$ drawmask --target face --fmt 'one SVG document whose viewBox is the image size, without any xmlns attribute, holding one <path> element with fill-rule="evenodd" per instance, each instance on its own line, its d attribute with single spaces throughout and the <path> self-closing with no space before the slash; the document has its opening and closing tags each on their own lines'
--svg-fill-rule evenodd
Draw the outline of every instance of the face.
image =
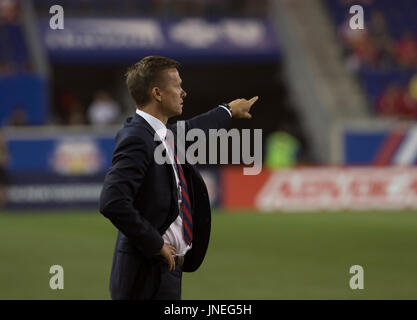
<svg viewBox="0 0 417 320">
<path fill-rule="evenodd" d="M 181 88 L 182 81 L 180 77 L 177 69 L 173 68 L 165 70 L 164 79 L 164 85 L 160 87 L 161 104 L 162 110 L 168 118 L 182 114 L 183 100 L 186 96 L 186 92 Z"/>
</svg>

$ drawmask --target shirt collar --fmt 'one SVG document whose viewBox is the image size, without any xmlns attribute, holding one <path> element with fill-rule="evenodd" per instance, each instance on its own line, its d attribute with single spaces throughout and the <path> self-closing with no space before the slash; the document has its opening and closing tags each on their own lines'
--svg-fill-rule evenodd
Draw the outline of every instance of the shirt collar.
<svg viewBox="0 0 417 320">
<path fill-rule="evenodd" d="M 138 109 L 136 109 L 136 113 L 147 121 L 152 128 L 153 128 L 163 142 L 165 140 L 167 132 L 167 129 L 165 125 L 158 119 L 151 115 L 150 114 Z"/>
</svg>

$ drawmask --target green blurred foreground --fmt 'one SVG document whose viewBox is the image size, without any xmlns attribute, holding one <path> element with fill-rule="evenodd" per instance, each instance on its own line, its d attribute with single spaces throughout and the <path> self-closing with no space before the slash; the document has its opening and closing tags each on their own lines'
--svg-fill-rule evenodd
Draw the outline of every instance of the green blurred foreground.
<svg viewBox="0 0 417 320">
<path fill-rule="evenodd" d="M 228 214 L 218 212 L 213 215 L 212 237 L 206 260 L 198 271 L 192 274 L 185 274 L 183 280 L 183 299 L 417 299 L 417 213 L 410 212 L 338 213 L 256 214 L 252 213 Z M 4 213 L 0 213 L 0 299 L 109 299 L 108 284 L 116 232 L 112 224 L 97 212 L 21 213 Z M 64 267 L 64 290 L 51 290 L 49 286 L 49 267 L 55 263 Z M 361 265 L 364 269 L 364 290 L 351 290 L 349 286 L 349 268 L 353 265 Z"/>
</svg>

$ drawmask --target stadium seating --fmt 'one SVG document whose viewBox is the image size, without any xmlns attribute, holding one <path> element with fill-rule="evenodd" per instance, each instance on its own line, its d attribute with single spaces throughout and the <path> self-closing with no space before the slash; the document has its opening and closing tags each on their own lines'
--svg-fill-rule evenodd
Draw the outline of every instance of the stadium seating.
<svg viewBox="0 0 417 320">
<path fill-rule="evenodd" d="M 0 63 L 2 67 L 0 71 L 0 74 L 4 73 L 21 72 L 30 71 L 30 66 L 28 56 L 28 52 L 23 33 L 21 24 L 17 21 L 0 21 Z"/>
<path fill-rule="evenodd" d="M 209 15 L 217 16 L 222 15 L 234 15 L 238 16 L 245 15 L 265 15 L 267 0 L 261 0 L 218 1 L 214 0 L 203 1 L 187 0 L 125 0 L 121 1 L 115 0 L 64 0 L 59 3 L 64 7 L 66 14 L 80 16 L 128 16 L 155 15 L 170 17 L 176 16 Z M 38 0 L 34 2 L 38 15 L 43 16 L 48 15 L 50 7 L 56 4 L 56 1 L 50 0 Z"/>
<path fill-rule="evenodd" d="M 39 75 L 33 70 L 30 58 L 30 49 L 28 45 L 20 15 L 21 13 L 18 0 L 9 2 L 0 2 L 0 94 L 1 98 L 0 117 L 0 127 L 3 125 L 12 125 L 44 124 L 47 117 L 47 91 L 45 79 Z"/>
<path fill-rule="evenodd" d="M 389 53 L 392 57 L 388 63 L 381 63 L 381 52 L 376 52 L 375 63 L 369 63 L 369 60 L 360 62 L 356 69 L 358 77 L 363 87 L 369 96 L 370 108 L 370 113 L 376 113 L 376 107 L 378 99 L 382 96 L 389 85 L 395 85 L 400 87 L 406 91 L 410 80 L 413 75 L 417 73 L 417 61 L 410 64 L 404 65 L 401 60 L 399 53 L 401 42 L 407 33 L 413 37 L 411 44 L 414 55 L 417 55 L 417 2 L 412 0 L 393 1 L 387 0 L 371 0 L 354 2 L 343 0 L 324 0 L 334 21 L 339 37 L 340 37 L 347 56 L 355 56 L 354 47 L 340 34 L 344 25 L 349 17 L 349 7 L 354 4 L 358 4 L 362 5 L 364 12 L 366 36 L 373 42 L 372 15 L 377 12 L 382 14 L 388 31 L 387 35 L 392 43 L 390 46 Z"/>
</svg>

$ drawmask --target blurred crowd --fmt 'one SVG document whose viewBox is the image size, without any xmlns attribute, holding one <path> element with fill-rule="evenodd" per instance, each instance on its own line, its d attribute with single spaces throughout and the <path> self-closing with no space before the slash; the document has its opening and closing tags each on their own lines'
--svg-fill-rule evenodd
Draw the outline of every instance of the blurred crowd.
<svg viewBox="0 0 417 320">
<path fill-rule="evenodd" d="M 19 72 L 30 72 L 31 67 L 27 56 L 27 52 L 19 18 L 20 16 L 20 4 L 18 0 L 0 0 L 0 75 L 5 74 L 13 74 Z"/>
<path fill-rule="evenodd" d="M 395 67 L 408 68 L 417 68 L 417 40 L 414 34 L 410 30 L 404 31 L 400 39 L 395 40 L 391 35 L 383 12 L 376 10 L 371 13 L 369 24 L 365 29 L 350 29 L 349 22 L 350 17 L 346 19 L 345 23 L 339 28 L 339 34 L 345 45 L 345 51 L 348 58 L 348 62 L 351 67 L 358 70 L 362 67 L 368 67 L 382 69 L 390 69 Z"/>
<path fill-rule="evenodd" d="M 87 125 L 100 126 L 116 124 L 122 115 L 120 104 L 110 96 L 108 92 L 104 90 L 99 90 L 93 94 L 91 103 L 87 106 L 85 106 L 81 103 L 76 94 L 69 92 L 64 93 L 59 96 L 56 108 L 57 112 L 57 116 L 52 123 L 64 125 Z M 9 117 L 5 118 L 0 125 L 15 126 L 13 127 L 30 125 L 27 113 L 24 107 L 16 105 L 13 109 Z"/>
<path fill-rule="evenodd" d="M 327 3 L 336 18 L 337 30 L 344 52 L 347 67 L 358 74 L 359 80 L 367 91 L 371 101 L 371 111 L 378 115 L 406 119 L 417 119 L 417 114 L 417 24 L 417 2 L 409 0 L 404 0 L 400 2 L 381 0 L 360 0 L 356 1 L 346 0 L 340 0 L 336 1 L 328 0 Z M 351 29 L 349 23 L 351 16 L 348 9 L 353 4 L 363 5 L 365 24 L 365 29 Z"/>
<path fill-rule="evenodd" d="M 20 5 L 19 0 L 0 0 L 0 22 L 3 23 L 9 22 L 9 23 L 17 21 L 19 17 Z"/>
<path fill-rule="evenodd" d="M 90 16 L 140 16 L 147 15 L 167 17 L 186 16 L 222 16 L 247 15 L 254 16 L 266 14 L 267 0 L 146 0 L 60 0 L 59 4 L 64 7 L 65 15 Z M 74 90 L 61 93 L 50 93 L 54 96 L 49 117 L 49 123 L 69 125 L 81 125 L 85 124 L 102 125 L 116 123 L 119 119 L 122 112 L 120 104 L 107 92 L 102 90 L 95 92 L 88 93 L 89 97 L 80 98 L 76 88 L 71 88 Z M 19 77 L 24 77 L 32 73 L 31 61 L 23 26 L 21 19 L 22 9 L 22 0 L 0 0 L 0 81 L 6 79 L 13 81 Z M 31 124 L 31 117 L 23 103 L 14 103 L 6 117 L 1 118 L 0 125 L 22 126 Z M 50 17 L 49 8 L 58 3 L 54 0 L 37 0 L 32 2 L 38 17 Z"/>
<path fill-rule="evenodd" d="M 385 89 L 377 98 L 375 107 L 378 114 L 384 116 L 395 117 L 407 119 L 417 119 L 417 72 L 410 80 L 408 86 L 402 86 L 394 82 L 389 83 Z"/>
<path fill-rule="evenodd" d="M 81 125 L 90 124 L 96 126 L 110 125 L 117 123 L 121 115 L 121 108 L 119 103 L 113 99 L 107 91 L 103 90 L 95 92 L 90 105 L 86 107 L 82 104 L 75 94 L 71 92 L 65 92 L 59 96 L 57 107 L 60 123 L 66 125 Z"/>
</svg>

